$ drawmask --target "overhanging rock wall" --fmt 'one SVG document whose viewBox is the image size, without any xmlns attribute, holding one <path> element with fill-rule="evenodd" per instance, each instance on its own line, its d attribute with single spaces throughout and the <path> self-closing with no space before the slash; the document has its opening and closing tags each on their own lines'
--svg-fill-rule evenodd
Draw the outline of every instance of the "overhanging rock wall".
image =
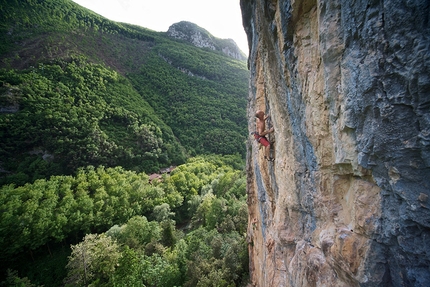
<svg viewBox="0 0 430 287">
<path fill-rule="evenodd" d="M 263 151 L 251 136 L 248 142 L 248 157 L 247 161 L 249 217 L 248 238 L 252 285 L 260 286 L 430 286 L 430 11 L 428 0 L 336 0 L 241 0 L 244 26 L 250 43 L 249 67 L 251 74 L 248 112 L 250 132 L 255 130 L 255 111 L 260 108 L 270 114 L 275 131 L 270 140 L 274 141 L 276 160 L 272 163 L 263 160 Z"/>
</svg>

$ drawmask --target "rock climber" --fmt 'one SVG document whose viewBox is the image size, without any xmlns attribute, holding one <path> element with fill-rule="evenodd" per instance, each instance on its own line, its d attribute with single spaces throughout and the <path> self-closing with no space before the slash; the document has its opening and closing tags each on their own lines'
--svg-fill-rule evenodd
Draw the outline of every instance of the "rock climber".
<svg viewBox="0 0 430 287">
<path fill-rule="evenodd" d="M 265 121 L 270 116 L 265 114 L 262 110 L 258 110 L 255 115 L 256 117 L 256 132 L 253 133 L 256 140 L 265 147 L 265 154 L 264 158 L 269 161 L 274 161 L 274 157 L 270 157 L 270 143 L 266 137 L 264 136 L 266 135 L 273 132 L 274 128 L 273 127 L 268 130 L 266 130 L 266 125 Z"/>
</svg>

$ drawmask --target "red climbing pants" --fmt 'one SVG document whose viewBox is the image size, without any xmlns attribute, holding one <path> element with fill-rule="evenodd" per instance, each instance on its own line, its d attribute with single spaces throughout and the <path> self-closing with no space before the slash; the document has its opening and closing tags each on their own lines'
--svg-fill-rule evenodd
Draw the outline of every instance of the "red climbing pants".
<svg viewBox="0 0 430 287">
<path fill-rule="evenodd" d="M 266 147 L 270 145 L 270 144 L 266 137 L 265 136 L 261 136 L 256 133 L 255 132 L 254 136 L 257 141 L 261 144 Z"/>
</svg>

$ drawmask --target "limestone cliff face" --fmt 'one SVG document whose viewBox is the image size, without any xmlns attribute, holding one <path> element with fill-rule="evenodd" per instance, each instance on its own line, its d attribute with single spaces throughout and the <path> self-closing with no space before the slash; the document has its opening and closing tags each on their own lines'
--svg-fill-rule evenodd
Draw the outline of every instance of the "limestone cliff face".
<svg viewBox="0 0 430 287">
<path fill-rule="evenodd" d="M 270 114 L 275 133 L 270 136 L 275 150 L 276 160 L 272 163 L 263 160 L 263 151 L 250 136 L 247 157 L 249 218 L 248 239 L 249 247 L 252 286 L 430 286 L 430 9 L 428 0 L 241 0 L 244 26 L 250 43 L 249 67 L 251 74 L 248 112 L 250 132 L 255 130 L 255 111 L 260 108 Z"/>
<path fill-rule="evenodd" d="M 183 40 L 189 42 L 195 46 L 201 48 L 207 48 L 216 51 L 222 52 L 228 56 L 235 59 L 240 60 L 246 60 L 247 58 L 245 54 L 241 51 L 233 39 L 220 39 L 213 36 L 206 30 L 193 23 L 185 21 L 181 21 L 170 26 L 167 33 L 170 37 Z"/>
</svg>

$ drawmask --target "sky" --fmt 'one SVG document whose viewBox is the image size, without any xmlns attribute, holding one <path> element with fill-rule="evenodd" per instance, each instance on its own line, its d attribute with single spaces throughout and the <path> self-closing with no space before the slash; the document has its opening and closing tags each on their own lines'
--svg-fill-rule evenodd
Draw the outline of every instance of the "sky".
<svg viewBox="0 0 430 287">
<path fill-rule="evenodd" d="M 72 0 L 80 5 L 89 9 L 111 20 L 138 25 L 159 32 L 166 32 L 172 24 L 182 21 L 188 21 L 196 24 L 205 29 L 215 37 L 225 39 L 232 38 L 243 52 L 248 56 L 248 47 L 247 38 L 242 23 L 242 19 L 239 0 L 136 0 Z"/>
</svg>

